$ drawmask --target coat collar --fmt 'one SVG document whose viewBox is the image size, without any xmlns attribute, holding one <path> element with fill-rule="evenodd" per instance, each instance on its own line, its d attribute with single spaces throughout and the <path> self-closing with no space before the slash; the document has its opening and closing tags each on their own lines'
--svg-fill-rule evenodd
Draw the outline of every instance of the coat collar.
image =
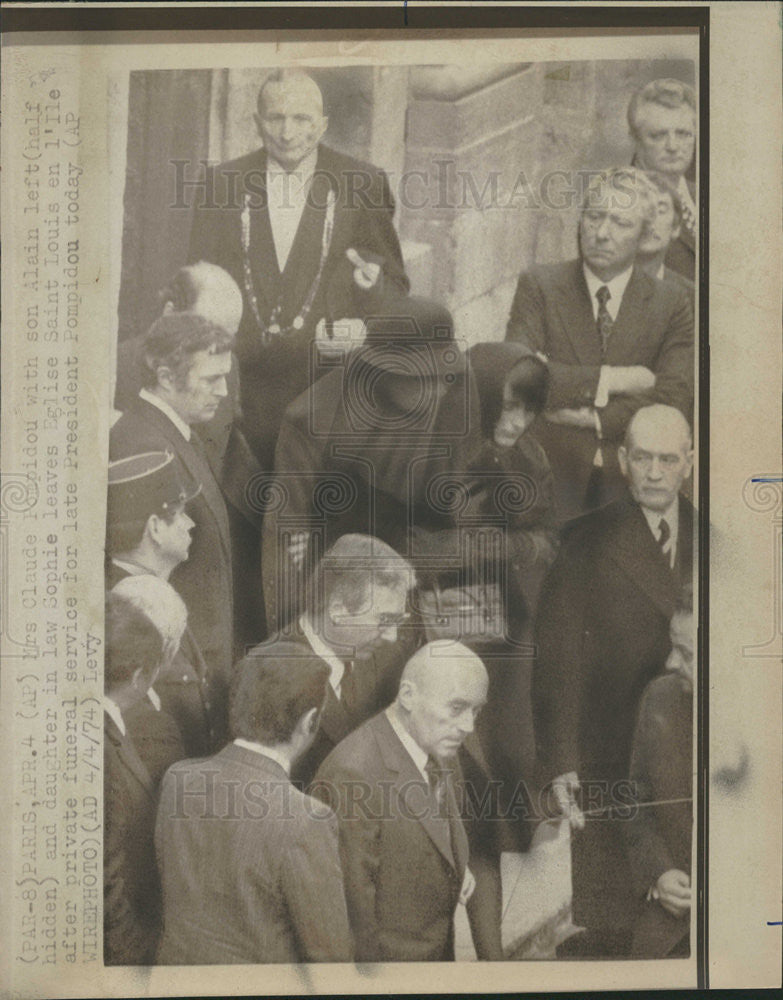
<svg viewBox="0 0 783 1000">
<path fill-rule="evenodd" d="M 581 260 L 576 258 L 563 268 L 556 283 L 555 306 L 561 317 L 563 328 L 567 334 L 580 364 L 597 365 L 602 364 L 600 340 Z M 646 309 L 646 302 L 653 293 L 655 286 L 653 281 L 639 268 L 635 266 L 623 296 L 613 327 L 605 363 L 613 364 L 626 363 L 626 355 L 633 356 L 634 352 L 630 348 L 645 330 L 644 316 Z"/>
<path fill-rule="evenodd" d="M 175 454 L 195 483 L 201 483 L 202 487 L 200 495 L 210 509 L 220 529 L 221 542 L 227 554 L 230 554 L 230 542 L 228 536 L 228 524 L 226 511 L 218 483 L 217 476 L 207 457 L 202 458 L 197 453 L 192 443 L 185 440 L 180 432 L 162 410 L 139 397 L 135 402 L 134 409 L 144 421 L 153 425 L 167 438 Z M 213 481 L 211 484 L 204 482 L 205 466 Z M 208 456 L 209 450 L 204 448 L 204 455 Z"/>
<path fill-rule="evenodd" d="M 139 757 L 132 740 L 129 735 L 123 735 L 110 715 L 104 711 L 104 735 L 106 740 L 110 742 L 115 749 L 119 762 L 133 775 L 149 796 L 154 796 L 154 788 L 152 780 L 146 767 Z"/>
<path fill-rule="evenodd" d="M 449 824 L 442 822 L 427 809 L 411 808 L 418 799 L 409 796 L 410 804 L 404 815 L 416 818 L 446 861 L 454 868 L 461 878 L 467 863 L 468 851 L 467 837 L 460 816 L 455 792 L 453 774 L 447 778 L 446 789 Z M 399 795 L 406 785 L 425 786 L 421 775 L 412 759 L 394 731 L 384 711 L 375 716 L 367 725 L 372 729 L 386 769 L 396 776 L 394 786 Z"/>
<path fill-rule="evenodd" d="M 320 144 L 309 197 L 303 211 L 283 273 L 279 269 L 269 214 L 266 175 L 267 156 L 264 150 L 259 150 L 258 167 L 258 179 L 259 196 L 253 201 L 260 207 L 249 212 L 249 253 L 251 269 L 262 322 L 268 321 L 275 306 L 282 300 L 283 306 L 282 322 L 290 322 L 303 303 L 317 271 L 320 258 L 327 194 L 330 187 L 334 190 L 339 181 L 328 168 L 329 152 Z"/>
<path fill-rule="evenodd" d="M 673 614 L 681 584 L 692 573 L 693 507 L 681 496 L 679 514 L 679 533 L 675 566 L 673 570 L 657 545 L 642 511 L 637 503 L 630 498 L 621 502 L 620 515 L 610 535 L 609 554 L 614 561 L 668 618 Z"/>
</svg>

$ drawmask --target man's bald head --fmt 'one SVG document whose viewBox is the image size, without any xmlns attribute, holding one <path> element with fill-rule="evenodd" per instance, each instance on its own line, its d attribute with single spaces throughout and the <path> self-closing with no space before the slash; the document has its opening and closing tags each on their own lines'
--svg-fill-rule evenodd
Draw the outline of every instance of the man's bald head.
<svg viewBox="0 0 783 1000">
<path fill-rule="evenodd" d="M 681 411 L 674 407 L 663 404 L 653 404 L 641 408 L 634 414 L 627 426 L 624 443 L 626 448 L 630 447 L 635 437 L 653 435 L 658 439 L 670 442 L 678 441 L 688 451 L 692 446 L 692 436 L 689 424 Z"/>
<path fill-rule="evenodd" d="M 637 410 L 627 427 L 624 445 L 618 449 L 618 458 L 622 472 L 628 481 L 632 496 L 645 508 L 660 513 L 668 509 L 675 500 L 685 479 L 690 475 L 693 463 L 692 436 L 688 422 L 680 411 L 673 407 L 660 404 L 654 404 Z"/>
<path fill-rule="evenodd" d="M 323 100 L 321 91 L 318 85 L 310 75 L 301 70 L 281 69 L 270 74 L 264 82 L 258 93 L 257 104 L 259 114 L 263 114 L 267 103 L 271 95 L 284 95 L 290 99 L 300 100 L 311 107 L 314 113 L 319 116 L 323 116 Z"/>
<path fill-rule="evenodd" d="M 258 102 L 258 112 L 255 117 L 256 124 L 268 155 L 287 171 L 292 171 L 316 149 L 328 126 L 328 119 L 323 114 L 323 102 L 320 89 L 314 80 L 303 71 L 277 71 L 269 77 L 259 91 Z"/>
<path fill-rule="evenodd" d="M 473 728 L 476 717 L 486 701 L 488 686 L 487 672 L 480 658 L 465 646 L 457 642 L 445 640 L 426 644 L 414 654 L 404 668 L 397 700 L 398 715 L 415 742 L 427 753 L 438 758 L 452 758 Z"/>
</svg>

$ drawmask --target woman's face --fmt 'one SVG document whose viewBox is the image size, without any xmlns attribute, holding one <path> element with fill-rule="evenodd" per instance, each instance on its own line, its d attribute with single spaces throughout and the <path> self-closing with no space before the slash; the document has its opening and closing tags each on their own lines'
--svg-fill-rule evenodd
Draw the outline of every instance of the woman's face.
<svg viewBox="0 0 783 1000">
<path fill-rule="evenodd" d="M 494 442 L 500 447 L 511 447 L 515 445 L 521 436 L 526 430 L 534 416 L 523 404 L 515 400 L 507 379 L 504 385 L 503 394 L 502 410 L 494 430 Z"/>
</svg>

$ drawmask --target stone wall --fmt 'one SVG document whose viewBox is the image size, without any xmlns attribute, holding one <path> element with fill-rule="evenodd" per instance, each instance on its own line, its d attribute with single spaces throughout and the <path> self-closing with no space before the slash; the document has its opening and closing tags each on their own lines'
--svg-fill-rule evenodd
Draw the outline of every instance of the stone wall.
<svg viewBox="0 0 783 1000">
<path fill-rule="evenodd" d="M 584 171 L 629 162 L 632 150 L 624 113 L 633 90 L 656 77 L 673 76 L 694 84 L 694 66 L 691 62 L 614 60 L 596 62 L 430 66 L 353 66 L 311 70 L 322 90 L 329 125 L 325 141 L 337 149 L 379 165 L 388 173 L 397 201 L 396 222 L 414 292 L 439 298 L 454 312 L 458 336 L 466 342 L 502 339 L 518 273 L 533 263 L 565 259 L 576 255 L 576 225 Z M 195 162 L 201 157 L 217 162 L 247 153 L 260 144 L 253 116 L 258 90 L 269 72 L 266 67 L 241 70 L 143 73 L 131 89 L 126 219 L 121 300 L 121 335 L 142 328 L 137 302 L 152 302 L 162 282 L 184 262 L 187 249 L 187 218 L 161 228 L 161 210 L 171 159 L 187 138 L 187 153 Z M 192 100 L 188 77 L 206 82 L 208 109 Z M 166 128 L 160 117 L 160 99 L 150 104 L 149 89 L 168 94 Z"/>
</svg>

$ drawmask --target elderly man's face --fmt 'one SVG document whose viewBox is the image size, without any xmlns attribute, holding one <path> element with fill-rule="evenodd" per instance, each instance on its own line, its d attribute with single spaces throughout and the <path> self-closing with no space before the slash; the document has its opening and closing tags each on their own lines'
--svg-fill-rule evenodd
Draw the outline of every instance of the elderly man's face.
<svg viewBox="0 0 783 1000">
<path fill-rule="evenodd" d="M 655 219 L 643 236 L 639 246 L 639 253 L 650 255 L 666 251 L 673 240 L 679 236 L 680 226 L 674 207 L 671 195 L 667 192 L 659 192 L 656 202 L 656 214 Z"/>
<path fill-rule="evenodd" d="M 687 104 L 676 108 L 669 108 L 653 103 L 640 105 L 636 118 L 636 155 L 645 169 L 658 171 L 678 178 L 690 167 L 695 149 L 695 115 Z"/>
<path fill-rule="evenodd" d="M 453 758 L 469 734 L 473 731 L 478 714 L 486 701 L 488 684 L 486 672 L 470 661 L 455 663 L 450 670 L 434 670 L 422 677 L 418 683 L 410 682 L 410 690 L 404 695 L 410 715 L 409 720 L 410 733 L 422 750 L 439 758 Z"/>
<path fill-rule="evenodd" d="M 227 385 L 226 378 L 231 368 L 232 361 L 230 352 L 212 353 L 203 349 L 192 356 L 192 364 L 186 375 L 181 378 L 172 380 L 168 388 L 166 399 L 183 421 L 189 425 L 206 422 L 214 416 L 222 398 L 227 395 Z"/>
<path fill-rule="evenodd" d="M 262 105 L 255 119 L 261 137 L 268 154 L 287 170 L 293 170 L 310 153 L 315 149 L 326 131 L 328 119 L 323 116 L 321 107 L 311 85 L 303 81 L 294 79 L 278 83 L 270 83 L 264 89 Z"/>
<path fill-rule="evenodd" d="M 594 274 L 602 280 L 609 281 L 632 265 L 638 249 L 644 227 L 643 210 L 639 199 L 631 189 L 617 190 L 606 185 L 601 185 L 589 192 L 587 202 L 580 221 L 579 233 L 582 257 Z"/>
<path fill-rule="evenodd" d="M 631 494 L 638 503 L 649 510 L 661 513 L 668 509 L 676 499 L 684 481 L 692 470 L 693 454 L 685 429 L 675 422 L 664 423 L 649 419 L 639 419 L 633 426 L 633 432 L 627 448 L 623 446 L 617 450 L 622 472 L 628 481 Z"/>
</svg>

